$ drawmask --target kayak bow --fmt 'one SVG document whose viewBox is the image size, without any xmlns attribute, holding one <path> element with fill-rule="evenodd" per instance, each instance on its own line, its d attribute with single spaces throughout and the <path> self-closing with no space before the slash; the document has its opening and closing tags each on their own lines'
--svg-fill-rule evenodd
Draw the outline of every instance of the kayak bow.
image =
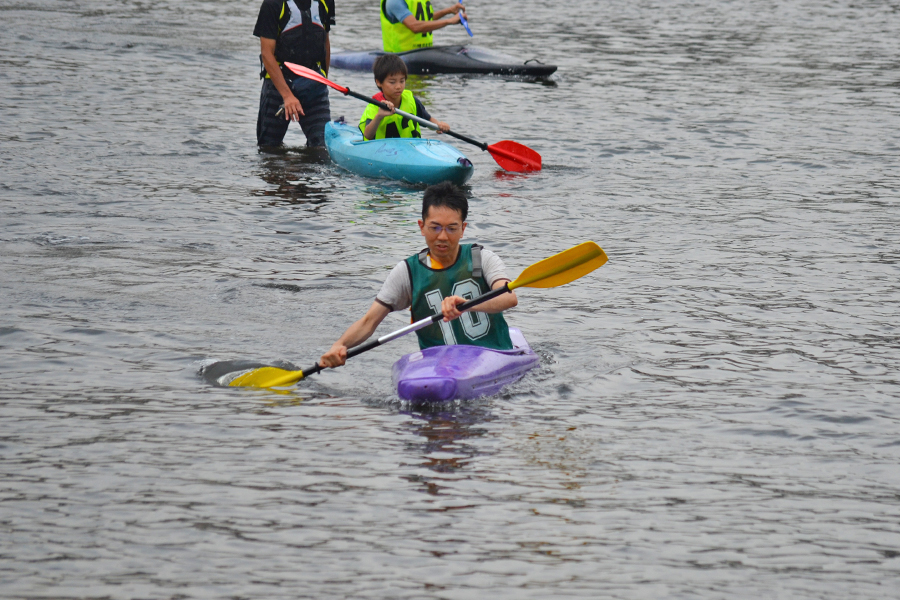
<svg viewBox="0 0 900 600">
<path fill-rule="evenodd" d="M 399 396 L 405 400 L 438 402 L 459 399 L 468 399 L 497 393 L 505 386 L 518 380 L 529 370 L 539 365 L 539 358 L 532 350 L 519 329 L 510 326 L 509 331 L 514 346 L 513 350 L 497 350 L 471 345 L 455 345 L 431 347 L 402 357 L 392 367 L 392 378 Z"/>
</svg>

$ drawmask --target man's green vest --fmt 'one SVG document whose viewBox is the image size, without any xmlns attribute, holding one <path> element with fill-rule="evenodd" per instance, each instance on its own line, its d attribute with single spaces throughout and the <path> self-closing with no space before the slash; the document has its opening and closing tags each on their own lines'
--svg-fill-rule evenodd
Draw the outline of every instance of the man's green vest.
<svg viewBox="0 0 900 600">
<path fill-rule="evenodd" d="M 418 123 L 396 114 L 383 118 L 376 131 L 375 139 L 396 138 L 420 138 L 421 134 Z M 398 109 L 417 116 L 416 103 L 412 91 L 404 90 L 401 96 L 401 103 Z M 360 120 L 359 128 L 364 136 L 367 123 L 375 118 L 379 110 L 378 106 L 369 103 Z M 383 94 L 378 93 L 375 98 L 383 101 Z"/>
<path fill-rule="evenodd" d="M 416 34 L 402 23 L 391 23 L 386 14 L 386 0 L 382 0 L 380 11 L 384 51 L 396 53 L 433 46 L 433 37 L 432 32 Z M 432 21 L 434 12 L 430 0 L 406 0 L 407 6 L 417 20 L 422 21 Z"/>
<path fill-rule="evenodd" d="M 422 264 L 428 249 L 406 259 L 412 285 L 412 321 L 417 321 L 440 312 L 442 299 L 454 295 L 468 299 L 472 299 L 488 291 L 489 287 L 481 271 L 480 258 L 477 265 L 473 265 L 473 244 L 461 244 L 457 260 L 453 265 L 443 269 L 433 269 Z M 514 349 L 503 313 L 490 314 L 471 311 L 448 323 L 441 321 L 417 331 L 420 349 L 442 345 L 473 345 L 502 350 Z M 480 257 L 480 245 L 476 251 Z"/>
</svg>

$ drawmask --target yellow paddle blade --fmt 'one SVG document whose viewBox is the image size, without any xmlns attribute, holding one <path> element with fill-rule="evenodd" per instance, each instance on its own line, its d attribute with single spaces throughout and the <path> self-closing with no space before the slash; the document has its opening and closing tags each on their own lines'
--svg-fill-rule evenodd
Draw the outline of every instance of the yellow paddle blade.
<svg viewBox="0 0 900 600">
<path fill-rule="evenodd" d="M 520 287 L 547 288 L 560 286 L 573 281 L 597 269 L 608 261 L 608 257 L 600 247 L 594 242 L 585 242 L 574 247 L 550 257 L 532 265 L 522 272 L 516 280 L 507 285 L 512 290 Z"/>
<path fill-rule="evenodd" d="M 239 376 L 230 382 L 229 386 L 250 387 L 259 387 L 263 388 L 274 387 L 279 387 L 294 384 L 305 376 L 302 370 L 290 371 L 274 367 L 261 367 Z"/>
</svg>

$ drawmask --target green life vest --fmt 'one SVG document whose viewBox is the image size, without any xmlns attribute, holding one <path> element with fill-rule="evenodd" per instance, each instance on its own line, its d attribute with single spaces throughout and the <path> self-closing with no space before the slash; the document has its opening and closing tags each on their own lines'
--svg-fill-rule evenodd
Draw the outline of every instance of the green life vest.
<svg viewBox="0 0 900 600">
<path fill-rule="evenodd" d="M 387 0 L 382 0 L 380 11 L 384 51 L 396 53 L 433 46 L 433 38 L 432 31 L 418 34 L 413 33 L 408 27 L 401 22 L 394 24 L 387 18 L 386 9 Z M 434 12 L 430 0 L 406 0 L 407 6 L 417 20 L 422 21 L 432 21 Z"/>
<path fill-rule="evenodd" d="M 442 299 L 454 295 L 468 299 L 472 299 L 488 291 L 489 287 L 481 272 L 480 247 L 472 244 L 461 244 L 456 263 L 444 269 L 434 269 L 423 265 L 427 250 L 406 259 L 412 287 L 412 318 L 414 322 L 429 316 L 440 313 Z M 471 311 L 448 323 L 441 321 L 416 331 L 421 349 L 442 345 L 472 345 L 505 350 L 513 349 L 508 327 L 502 313 L 490 314 Z M 473 261 L 473 246 L 478 257 L 477 261 Z"/>
<path fill-rule="evenodd" d="M 374 139 L 397 138 L 420 138 L 421 134 L 418 123 L 399 115 L 395 114 L 384 118 L 379 125 Z M 417 116 L 416 103 L 412 91 L 404 90 L 401 96 L 401 103 L 398 109 Z M 378 106 L 369 104 L 360 120 L 359 129 L 365 136 L 365 129 L 369 121 L 374 120 L 379 110 Z M 383 94 L 379 93 L 373 98 L 384 101 Z"/>
</svg>

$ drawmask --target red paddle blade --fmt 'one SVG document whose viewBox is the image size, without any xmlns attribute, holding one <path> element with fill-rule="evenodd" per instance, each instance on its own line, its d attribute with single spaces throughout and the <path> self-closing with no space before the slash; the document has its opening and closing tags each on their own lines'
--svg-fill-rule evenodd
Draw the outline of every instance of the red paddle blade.
<svg viewBox="0 0 900 600">
<path fill-rule="evenodd" d="M 495 144 L 489 145 L 487 149 L 498 164 L 505 170 L 516 172 L 539 171 L 542 167 L 542 160 L 540 154 L 524 145 L 510 140 L 504 140 Z"/>
<path fill-rule="evenodd" d="M 295 74 L 324 84 L 335 89 L 345 94 L 350 90 L 347 88 L 339 85 L 329 80 L 319 73 L 308 68 L 289 62 L 285 62 L 284 65 Z"/>
</svg>

